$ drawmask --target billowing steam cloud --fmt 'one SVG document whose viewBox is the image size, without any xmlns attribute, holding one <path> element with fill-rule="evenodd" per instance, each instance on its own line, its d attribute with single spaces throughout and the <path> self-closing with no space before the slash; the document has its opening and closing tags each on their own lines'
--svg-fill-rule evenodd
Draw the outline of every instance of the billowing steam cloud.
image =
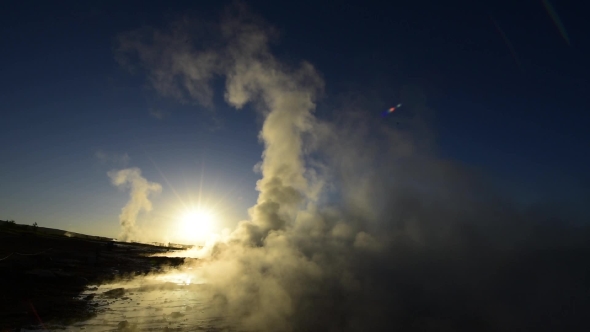
<svg viewBox="0 0 590 332">
<path fill-rule="evenodd" d="M 130 200 L 123 208 L 119 217 L 120 222 L 122 229 L 119 238 L 124 241 L 129 241 L 137 238 L 138 234 L 136 227 L 137 216 L 142 210 L 148 212 L 152 210 L 152 204 L 148 197 L 151 193 L 159 193 L 161 190 L 161 185 L 154 182 L 150 182 L 142 177 L 140 168 L 129 168 L 117 171 L 110 171 L 108 174 L 111 180 L 112 184 L 118 187 L 127 188 L 130 190 Z"/>
<path fill-rule="evenodd" d="M 153 30 L 134 31 L 121 36 L 118 55 L 122 63 L 130 63 L 133 55 L 143 65 L 154 88 L 162 94 L 209 105 L 213 91 L 208 82 L 218 74 L 226 78 L 225 100 L 238 109 L 251 102 L 265 117 L 260 135 L 264 148 L 258 202 L 250 211 L 250 220 L 240 222 L 234 231 L 206 249 L 195 271 L 211 285 L 213 303 L 220 313 L 245 330 L 272 331 L 479 331 L 545 327 L 566 318 L 573 324 L 582 321 L 582 316 L 554 315 L 549 319 L 538 311 L 551 311 L 570 300 L 579 306 L 589 305 L 587 298 L 570 298 L 580 289 L 585 271 L 580 266 L 563 264 L 557 269 L 547 269 L 553 256 L 540 254 L 538 250 L 568 243 L 573 247 L 582 240 L 565 231 L 559 239 L 543 236 L 557 228 L 541 221 L 530 223 L 532 214 L 521 211 L 491 190 L 481 175 L 456 163 L 439 159 L 432 152 L 432 138 L 427 129 L 429 112 L 422 95 L 409 89 L 403 104 L 417 113 L 409 122 L 411 130 L 392 130 L 358 116 L 359 104 L 347 102 L 347 109 L 332 123 L 321 122 L 313 116 L 316 100 L 323 90 L 323 81 L 311 64 L 303 63 L 297 68 L 289 68 L 274 57 L 268 45 L 272 30 L 240 5 L 234 5 L 226 13 L 217 30 L 213 29 L 214 43 L 185 19 L 165 31 Z M 554 282 L 561 284 L 569 280 L 571 286 L 565 297 L 560 289 L 548 287 Z M 564 257 L 575 259 L 580 252 L 562 252 Z M 324 203 L 328 194 L 339 203 Z M 311 152 L 322 157 L 311 161 Z M 211 45 L 200 50 L 196 45 Z"/>
</svg>

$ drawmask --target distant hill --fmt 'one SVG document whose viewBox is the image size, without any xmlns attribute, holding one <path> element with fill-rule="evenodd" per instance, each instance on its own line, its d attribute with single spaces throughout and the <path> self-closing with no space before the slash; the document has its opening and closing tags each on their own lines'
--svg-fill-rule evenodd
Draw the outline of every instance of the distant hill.
<svg viewBox="0 0 590 332">
<path fill-rule="evenodd" d="M 45 227 L 34 226 L 22 224 L 18 224 L 11 220 L 0 220 L 0 226 L 6 227 L 11 225 L 18 229 L 22 229 L 33 230 L 38 233 L 58 236 L 62 236 L 80 238 L 93 240 L 106 241 L 116 241 L 116 239 L 105 237 L 84 234 L 68 231 L 57 229 Z"/>
<path fill-rule="evenodd" d="M 23 224 L 18 224 L 11 220 L 0 220 L 0 227 L 11 226 L 23 230 L 34 231 L 40 234 L 45 234 L 55 236 L 61 236 L 85 239 L 91 240 L 104 241 L 117 241 L 117 239 L 105 237 L 90 235 L 69 231 L 45 227 L 34 226 Z M 194 245 L 179 244 L 173 243 L 162 243 L 158 242 L 144 243 L 139 242 L 131 241 L 132 243 L 148 245 L 154 246 L 167 247 L 177 249 L 189 249 L 194 247 Z"/>
</svg>

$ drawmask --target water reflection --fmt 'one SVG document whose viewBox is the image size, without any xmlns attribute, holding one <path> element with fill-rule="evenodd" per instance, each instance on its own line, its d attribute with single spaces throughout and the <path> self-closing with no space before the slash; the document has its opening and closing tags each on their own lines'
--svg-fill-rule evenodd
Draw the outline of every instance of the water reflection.
<svg viewBox="0 0 590 332">
<path fill-rule="evenodd" d="M 207 286 L 193 273 L 187 270 L 180 270 L 162 274 L 139 277 L 130 280 L 92 287 L 80 295 L 91 299 L 90 304 L 96 308 L 96 316 L 86 321 L 76 323 L 69 326 L 54 326 L 54 328 L 62 328 L 68 331 L 160 331 L 166 330 L 183 331 L 234 331 L 225 323 L 226 319 L 213 312 L 208 304 Z"/>
</svg>

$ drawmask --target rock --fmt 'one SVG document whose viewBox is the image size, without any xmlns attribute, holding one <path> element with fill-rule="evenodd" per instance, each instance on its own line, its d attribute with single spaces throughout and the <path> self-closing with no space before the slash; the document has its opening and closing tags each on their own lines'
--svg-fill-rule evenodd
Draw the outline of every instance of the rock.
<svg viewBox="0 0 590 332">
<path fill-rule="evenodd" d="M 117 288 L 105 292 L 101 295 L 112 298 L 122 297 L 125 293 L 125 289 L 123 288 Z"/>
<path fill-rule="evenodd" d="M 179 318 L 184 316 L 185 315 L 179 312 L 172 312 L 170 315 L 171 318 Z"/>
<path fill-rule="evenodd" d="M 124 321 L 122 321 L 118 323 L 118 329 L 121 330 L 122 330 L 128 327 L 129 326 L 129 322 L 126 320 Z"/>
</svg>

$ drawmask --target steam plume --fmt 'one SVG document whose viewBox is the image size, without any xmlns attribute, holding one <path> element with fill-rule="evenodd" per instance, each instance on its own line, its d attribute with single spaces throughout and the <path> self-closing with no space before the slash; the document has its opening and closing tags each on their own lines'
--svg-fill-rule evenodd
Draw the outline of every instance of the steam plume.
<svg viewBox="0 0 590 332">
<path fill-rule="evenodd" d="M 119 217 L 120 222 L 122 229 L 119 238 L 124 241 L 129 241 L 134 239 L 138 236 L 138 232 L 136 228 L 136 222 L 138 214 L 142 211 L 150 212 L 152 208 L 152 204 L 148 197 L 151 193 L 159 193 L 161 190 L 161 185 L 154 182 L 150 182 L 142 177 L 140 168 L 130 168 L 121 170 L 107 172 L 113 185 L 122 188 L 130 189 L 130 200 L 123 208 Z"/>
<path fill-rule="evenodd" d="M 521 288 L 532 292 L 538 284 L 515 284 L 509 276 L 520 272 L 518 265 L 539 249 L 563 245 L 579 246 L 584 240 L 567 231 L 560 239 L 540 236 L 533 218 L 493 191 L 480 173 L 456 162 L 440 159 L 433 152 L 433 136 L 429 128 L 430 111 L 423 95 L 414 89 L 405 92 L 404 107 L 414 112 L 407 130 L 394 130 L 359 115 L 364 103 L 347 103 L 334 122 L 319 121 L 313 114 L 317 97 L 323 92 L 323 81 L 312 65 L 304 62 L 294 69 L 275 59 L 267 44 L 275 32 L 239 3 L 227 9 L 221 24 L 212 32 L 216 43 L 203 43 L 191 24 L 184 20 L 165 31 L 144 29 L 120 36 L 119 59 L 134 57 L 143 65 L 154 88 L 162 94 L 183 99 L 190 98 L 208 106 L 213 92 L 208 82 L 218 74 L 226 77 L 224 100 L 238 109 L 251 102 L 265 118 L 259 138 L 264 144 L 258 202 L 249 210 L 250 220 L 240 222 L 235 230 L 207 248 L 196 272 L 210 284 L 212 292 L 211 302 L 222 314 L 245 330 L 274 331 L 349 331 L 500 330 L 506 326 L 542 327 L 546 324 L 542 315 L 532 315 L 532 306 L 554 305 L 558 291 L 550 291 L 517 307 L 509 307 L 512 292 L 499 290 Z M 539 282 L 544 285 L 552 278 L 562 281 L 582 274 L 577 266 L 566 266 L 549 276 L 543 275 Z M 337 203 L 326 204 L 328 194 L 337 195 Z M 310 150 L 322 156 L 311 164 Z M 544 271 L 538 265 L 532 264 L 526 271 Z M 212 45 L 204 49 L 195 45 Z M 540 255 L 537 262 L 548 258 Z"/>
</svg>

